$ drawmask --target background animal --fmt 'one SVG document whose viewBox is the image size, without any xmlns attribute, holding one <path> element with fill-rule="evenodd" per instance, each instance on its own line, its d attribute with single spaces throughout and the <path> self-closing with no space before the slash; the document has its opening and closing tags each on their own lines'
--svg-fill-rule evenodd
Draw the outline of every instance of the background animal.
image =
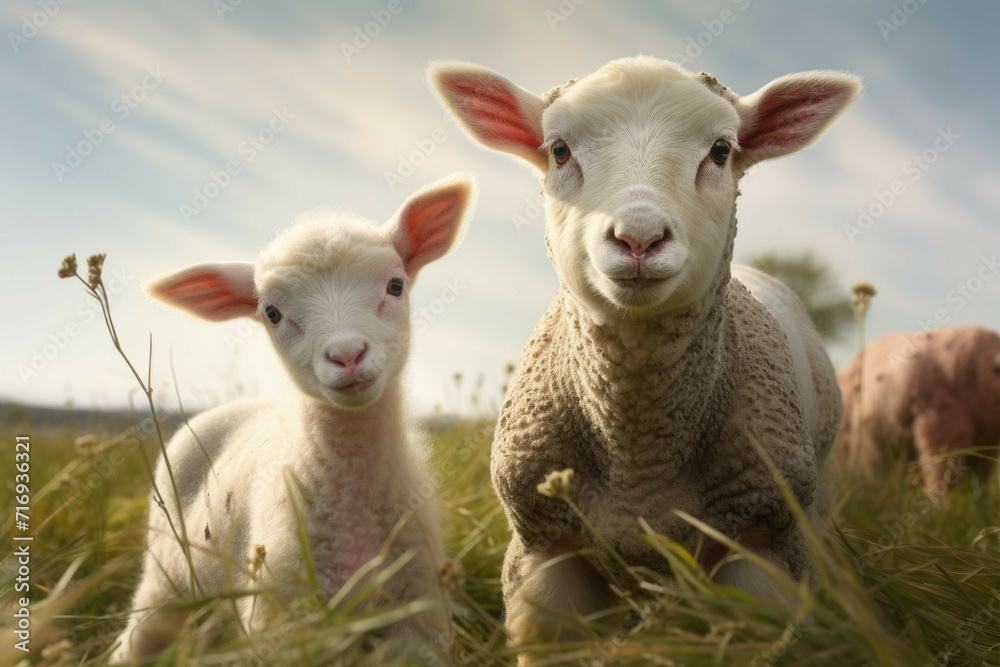
<svg viewBox="0 0 1000 667">
<path fill-rule="evenodd" d="M 435 500 L 435 484 L 426 468 L 424 442 L 407 419 L 400 377 L 408 355 L 410 322 L 409 291 L 421 267 L 445 254 L 458 239 L 475 193 L 472 180 L 453 176 L 412 195 L 393 219 L 379 228 L 344 215 L 309 215 L 278 236 L 253 262 L 195 265 L 156 279 L 146 288 L 156 298 L 212 322 L 246 316 L 263 325 L 301 393 L 285 401 L 241 400 L 201 414 L 175 436 L 158 466 L 148 514 L 149 530 L 142 576 L 131 606 L 134 610 L 114 659 L 135 660 L 161 649 L 177 632 L 178 617 L 156 611 L 189 588 L 188 558 L 172 531 L 185 524 L 198 594 L 241 593 L 234 603 L 239 626 L 249 633 L 267 628 L 271 594 L 285 600 L 312 592 L 299 527 L 303 528 L 322 600 L 330 599 L 363 566 L 387 548 L 387 565 L 404 558 L 404 568 L 384 584 L 381 602 L 400 602 L 440 594 L 436 573 L 445 562 Z M 393 628 L 403 648 L 408 648 L 419 632 L 411 622 Z M 435 632 L 447 632 L 445 613 L 440 609 L 426 621 Z M 173 525 L 157 503 L 161 498 Z"/>
<path fill-rule="evenodd" d="M 891 470 L 894 462 L 915 460 L 919 465 L 926 491 L 940 497 L 970 470 L 982 480 L 993 470 L 1000 440 L 1000 335 L 978 326 L 961 326 L 922 332 L 888 334 L 871 341 L 838 376 L 844 403 L 843 425 L 837 440 L 837 459 L 841 470 L 856 470 L 873 482 Z M 971 448 L 986 448 L 977 455 L 963 455 L 947 459 L 941 458 L 948 453 Z"/>
<path fill-rule="evenodd" d="M 498 420 L 492 455 L 492 478 L 513 532 L 503 569 L 507 632 L 515 645 L 560 635 L 558 612 L 588 614 L 617 602 L 608 581 L 623 581 L 602 558 L 566 557 L 580 548 L 599 546 L 562 501 L 535 492 L 547 473 L 570 467 L 576 472 L 570 494 L 601 535 L 631 563 L 663 570 L 665 561 L 641 539 L 638 518 L 694 552 L 700 533 L 673 512 L 681 509 L 744 543 L 795 578 L 809 578 L 813 569 L 801 531 L 751 440 L 758 442 L 780 469 L 800 503 L 817 519 L 828 492 L 817 481 L 839 425 L 841 408 L 834 370 L 801 303 L 789 288 L 753 269 L 730 267 L 736 230 L 735 205 L 740 177 L 756 162 L 794 152 L 812 142 L 855 97 L 861 84 L 855 76 L 831 72 L 809 72 L 780 77 L 746 98 L 737 95 L 708 73 L 695 74 L 669 62 L 643 56 L 612 61 L 597 71 L 539 97 L 483 66 L 443 62 L 430 68 L 431 85 L 469 134 L 485 146 L 517 155 L 541 173 L 545 200 L 546 243 L 562 287 L 526 345 Z M 716 579 L 765 598 L 774 594 L 770 578 L 745 560 L 723 565 Z M 715 547 L 700 552 L 709 567 L 724 554 Z"/>
</svg>

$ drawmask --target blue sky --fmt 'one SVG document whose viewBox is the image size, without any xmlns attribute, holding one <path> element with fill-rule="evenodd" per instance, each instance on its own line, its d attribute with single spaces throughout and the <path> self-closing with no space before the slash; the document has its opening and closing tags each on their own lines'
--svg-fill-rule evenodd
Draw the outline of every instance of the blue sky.
<svg viewBox="0 0 1000 667">
<path fill-rule="evenodd" d="M 423 81 L 426 66 L 432 59 L 460 59 L 485 64 L 538 93 L 619 57 L 638 54 L 691 57 L 688 68 L 709 71 L 743 95 L 790 71 L 827 68 L 863 74 L 866 94 L 814 148 L 760 166 L 743 180 L 736 259 L 764 251 L 814 251 L 834 266 L 842 287 L 867 279 L 880 290 L 871 310 L 870 333 L 913 329 L 936 318 L 1000 328 L 1000 278 L 984 267 L 1000 252 L 997 131 L 1000 5 L 989 2 L 771 2 L 748 0 L 679 3 L 582 0 L 427 2 L 385 1 L 342 3 L 205 0 L 170 2 L 7 0 L 0 9 L 0 137 L 0 281 L 7 320 L 0 349 L 0 399 L 104 408 L 125 404 L 134 385 L 79 287 L 54 276 L 63 255 L 108 252 L 107 272 L 119 275 L 113 304 L 123 344 L 135 359 L 144 359 L 150 330 L 154 340 L 153 382 L 162 397 L 173 395 L 168 361 L 171 351 L 184 397 L 193 406 L 212 405 L 240 393 L 272 395 L 289 388 L 263 332 L 236 322 L 212 325 L 181 316 L 147 300 L 139 286 L 157 273 L 195 262 L 252 258 L 274 233 L 302 212 L 319 206 L 348 209 L 380 222 L 390 217 L 411 190 L 455 171 L 474 171 L 482 181 L 478 212 L 460 249 L 421 273 L 411 302 L 425 311 L 408 372 L 413 400 L 420 410 L 469 408 L 455 396 L 453 374 L 461 371 L 465 388 L 484 375 L 484 403 L 496 402 L 506 373 L 558 286 L 544 252 L 541 217 L 530 216 L 539 184 L 526 168 L 475 146 L 445 116 Z M 366 43 L 355 36 L 379 16 L 385 24 Z M 851 342 L 830 349 L 838 366 L 850 358 Z M 867 229 L 856 228 L 860 206 L 873 214 Z M 83 141 L 85 157 L 66 156 Z M 195 216 L 181 206 L 205 205 Z M 232 162 L 236 176 L 219 176 Z"/>
</svg>

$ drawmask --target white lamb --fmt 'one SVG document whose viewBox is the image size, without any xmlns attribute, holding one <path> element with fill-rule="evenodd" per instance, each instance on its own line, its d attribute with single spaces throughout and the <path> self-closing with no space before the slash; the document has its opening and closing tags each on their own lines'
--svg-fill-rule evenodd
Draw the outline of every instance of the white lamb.
<svg viewBox="0 0 1000 667">
<path fill-rule="evenodd" d="M 410 322 L 409 289 L 420 268 L 445 254 L 458 240 L 475 195 L 475 181 L 455 175 L 413 194 L 390 222 L 379 228 L 348 216 L 328 214 L 305 217 L 275 238 L 254 262 L 198 264 L 155 279 L 146 289 L 156 298 L 212 322 L 245 316 L 260 321 L 302 393 L 287 401 L 248 400 L 229 404 L 198 416 L 169 443 L 167 454 L 177 486 L 201 594 L 268 590 L 280 599 L 312 593 L 292 504 L 296 496 L 323 600 L 335 594 L 356 571 L 378 554 L 398 523 L 403 527 L 392 537 L 385 566 L 412 551 L 412 559 L 382 587 L 382 602 L 397 602 L 441 594 L 437 571 L 445 562 L 435 500 L 435 487 L 425 463 L 426 445 L 405 415 L 400 377 L 409 352 Z M 113 661 L 136 660 L 162 649 L 176 635 L 181 618 L 156 610 L 190 588 L 187 561 L 161 510 L 151 496 L 147 550 L 131 617 Z M 239 597 L 236 612 L 240 627 L 252 632 L 266 627 L 270 606 L 265 595 Z M 400 624 L 390 633 L 404 646 L 426 631 L 447 632 L 444 610 L 426 614 L 422 624 Z M 175 527 L 180 522 L 167 467 L 161 457 L 155 478 Z"/>
<path fill-rule="evenodd" d="M 526 345 L 498 421 L 492 456 L 493 480 L 513 532 L 503 571 L 507 631 L 513 644 L 560 636 L 560 616 L 590 613 L 618 602 L 608 582 L 619 573 L 602 560 L 565 554 L 584 548 L 600 548 L 562 502 L 535 490 L 551 470 L 574 469 L 571 496 L 603 537 L 629 562 L 663 571 L 667 565 L 641 537 L 638 517 L 694 552 L 700 533 L 674 512 L 680 509 L 745 544 L 796 578 L 808 578 L 814 569 L 800 529 L 750 438 L 758 441 L 783 474 L 800 503 L 817 519 L 830 495 L 820 473 L 837 431 L 841 410 L 836 375 L 802 304 L 785 285 L 752 269 L 731 266 L 739 179 L 754 163 L 793 152 L 811 143 L 854 98 L 861 87 L 857 77 L 829 71 L 781 76 L 750 96 L 740 97 L 706 73 L 695 74 L 669 62 L 642 56 L 613 61 L 597 71 L 539 97 L 484 67 L 459 63 L 437 63 L 430 71 L 431 85 L 467 131 L 483 145 L 521 157 L 541 173 L 545 198 L 547 247 L 562 287 Z M 773 581 L 747 560 L 723 564 L 715 578 L 762 597 L 775 596 Z M 717 544 L 699 552 L 706 568 L 714 567 L 726 553 Z"/>
</svg>

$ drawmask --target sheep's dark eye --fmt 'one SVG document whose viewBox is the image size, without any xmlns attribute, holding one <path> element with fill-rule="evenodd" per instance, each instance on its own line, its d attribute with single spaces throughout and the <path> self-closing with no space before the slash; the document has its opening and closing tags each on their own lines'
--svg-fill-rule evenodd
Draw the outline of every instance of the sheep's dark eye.
<svg viewBox="0 0 1000 667">
<path fill-rule="evenodd" d="M 563 140 L 557 140 L 552 144 L 551 149 L 552 154 L 558 166 L 564 164 L 569 158 L 571 154 L 569 147 Z"/>
<path fill-rule="evenodd" d="M 714 162 L 720 165 L 724 164 L 726 161 L 730 152 L 731 146 L 730 142 L 724 139 L 718 139 L 711 148 L 709 155 Z"/>
<path fill-rule="evenodd" d="M 389 282 L 386 289 L 387 293 L 393 296 L 398 297 L 402 295 L 403 291 L 404 283 L 403 279 L 394 276 Z"/>
<path fill-rule="evenodd" d="M 264 310 L 265 315 L 271 323 L 277 324 L 282 320 L 282 315 L 276 307 L 272 305 L 267 305 Z"/>
</svg>

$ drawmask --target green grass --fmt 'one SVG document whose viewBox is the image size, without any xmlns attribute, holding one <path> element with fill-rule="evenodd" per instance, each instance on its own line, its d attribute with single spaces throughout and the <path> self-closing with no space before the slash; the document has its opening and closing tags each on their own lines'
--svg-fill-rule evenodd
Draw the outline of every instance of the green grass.
<svg viewBox="0 0 1000 667">
<path fill-rule="evenodd" d="M 623 626 L 607 618 L 577 619 L 588 640 L 567 644 L 535 647 L 541 664 L 702 665 L 1000 665 L 1000 535 L 996 481 L 981 486 L 970 475 L 950 493 L 947 506 L 933 505 L 901 472 L 878 486 L 842 484 L 835 518 L 816 544 L 822 582 L 816 590 L 794 589 L 788 594 L 802 602 L 798 614 L 713 584 L 688 555 L 666 540 L 650 537 L 673 569 L 673 578 L 644 573 L 643 587 L 622 600 L 622 609 L 631 609 Z M 107 648 L 118 632 L 138 574 L 148 478 L 136 441 L 120 435 L 119 426 L 93 419 L 33 428 L 30 411 L 0 413 L 0 470 L 12 470 L 14 433 L 32 434 L 31 526 L 35 534 L 32 579 L 32 664 L 105 665 Z M 466 582 L 453 596 L 454 645 L 448 648 L 452 664 L 476 665 L 514 664 L 516 653 L 506 648 L 501 630 L 500 567 L 509 535 L 505 518 L 489 482 L 489 452 L 493 424 L 488 421 L 464 421 L 434 432 L 434 461 L 442 486 L 442 506 L 451 538 L 451 552 L 465 568 Z M 375 664 L 379 658 L 364 641 L 370 633 L 400 617 L 419 612 L 429 601 L 391 610 L 367 608 L 361 592 L 339 609 L 303 603 L 280 609 L 270 632 L 252 640 L 225 633 L 225 600 L 198 600 L 188 606 L 195 611 L 180 639 L 158 664 Z M 14 568 L 8 550 L 0 570 L 0 624 L 9 624 Z M 3 626 L 0 665 L 14 663 L 24 655 L 13 650 L 10 629 Z M 11 479 L 4 479 L 0 494 L 4 507 L 13 507 Z M 158 450 L 154 436 L 141 442 L 151 458 Z M 6 545 L 11 545 L 12 515 L 2 525 Z M 93 487 L 84 498 L 76 496 L 89 479 Z"/>
</svg>

